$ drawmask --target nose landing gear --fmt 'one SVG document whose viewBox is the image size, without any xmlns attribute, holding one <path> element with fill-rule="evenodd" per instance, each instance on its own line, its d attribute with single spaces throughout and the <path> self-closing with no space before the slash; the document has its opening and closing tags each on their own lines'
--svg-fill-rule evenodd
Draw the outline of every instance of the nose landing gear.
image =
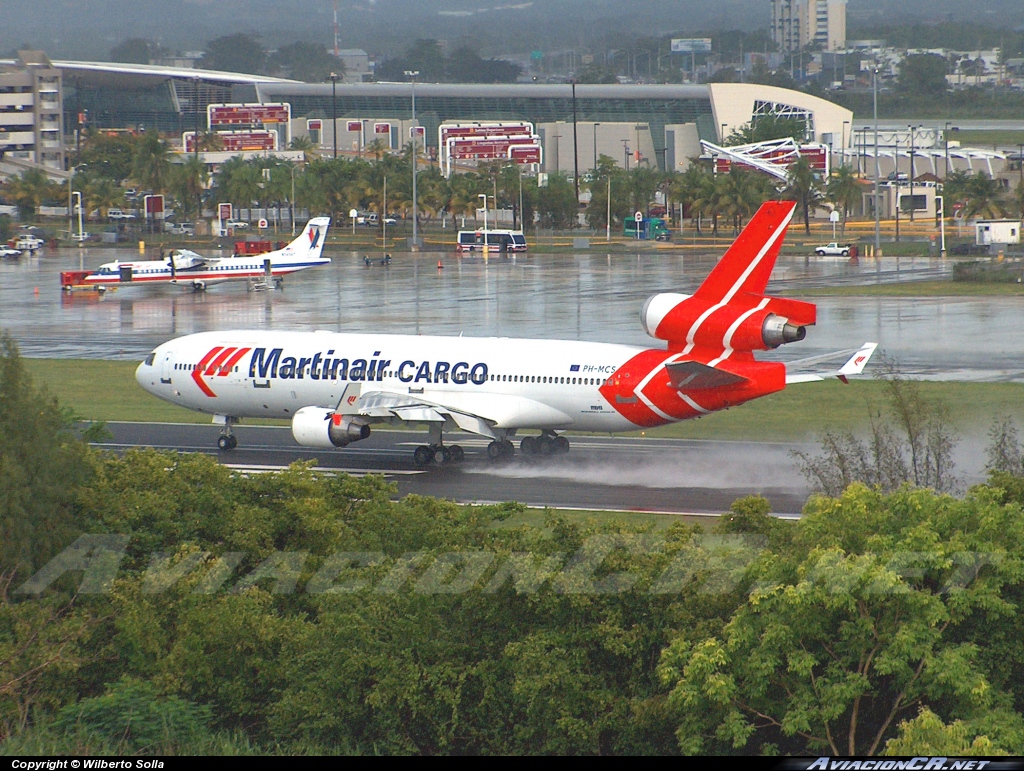
<svg viewBox="0 0 1024 771">
<path fill-rule="evenodd" d="M 228 451 L 233 450 L 237 447 L 238 441 L 232 430 L 232 426 L 240 421 L 236 417 L 216 415 L 213 421 L 223 426 L 217 441 L 218 448 L 222 451 Z"/>
</svg>

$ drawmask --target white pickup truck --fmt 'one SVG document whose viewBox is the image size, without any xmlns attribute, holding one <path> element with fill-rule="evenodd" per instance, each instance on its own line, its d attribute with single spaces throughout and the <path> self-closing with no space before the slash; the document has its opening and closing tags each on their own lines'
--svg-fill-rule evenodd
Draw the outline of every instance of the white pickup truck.
<svg viewBox="0 0 1024 771">
<path fill-rule="evenodd" d="M 850 244 L 840 244 L 836 242 L 832 242 L 822 246 L 815 247 L 815 254 L 818 256 L 850 256 Z"/>
</svg>

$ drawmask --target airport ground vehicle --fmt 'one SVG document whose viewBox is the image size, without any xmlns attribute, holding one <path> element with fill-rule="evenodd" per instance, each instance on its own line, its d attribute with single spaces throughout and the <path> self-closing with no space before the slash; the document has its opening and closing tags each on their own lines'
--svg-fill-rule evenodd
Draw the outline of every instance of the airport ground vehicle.
<svg viewBox="0 0 1024 771">
<path fill-rule="evenodd" d="M 125 221 L 135 220 L 137 216 L 133 213 L 114 208 L 109 209 L 107 214 L 108 220 Z"/>
<path fill-rule="evenodd" d="M 373 424 L 404 423 L 429 426 L 429 442 L 416 448 L 412 458 L 417 465 L 456 463 L 464 457 L 462 447 L 443 443 L 443 431 L 457 429 L 490 439 L 486 454 L 496 461 L 514 454 L 513 438 L 521 431 L 538 431 L 520 438 L 519 450 L 526 455 L 553 455 L 570 451 L 565 431 L 623 432 L 694 418 L 783 390 L 786 385 L 860 374 L 876 348 L 875 344 L 787 363 L 755 360 L 754 353 L 802 340 L 816 320 L 815 304 L 763 294 L 796 205 L 792 202 L 765 203 L 694 294 L 662 293 L 649 298 L 640 312 L 645 331 L 660 343 L 650 347 L 569 340 L 246 330 L 207 332 L 184 336 L 158 346 L 137 369 L 136 377 L 143 389 L 171 403 L 210 414 L 223 429 L 217 445 L 227 451 L 238 446 L 231 427 L 246 417 L 290 419 L 294 439 L 302 446 L 321 449 L 339 448 L 368 437 Z M 838 369 L 808 371 L 833 357 L 846 362 Z"/>
<path fill-rule="evenodd" d="M 490 251 L 522 252 L 527 250 L 527 244 L 523 231 L 513 230 L 482 230 L 470 231 L 458 231 L 457 242 L 457 252 L 465 252 L 482 251 L 485 244 Z"/>
<path fill-rule="evenodd" d="M 851 246 L 848 244 L 840 244 L 835 241 L 825 245 L 815 247 L 815 254 L 819 256 L 849 256 L 851 253 Z"/>
<path fill-rule="evenodd" d="M 623 235 L 630 238 L 644 240 L 671 241 L 671 232 L 664 221 L 657 217 L 649 217 L 641 220 L 638 226 L 637 220 L 627 218 L 624 222 Z"/>
</svg>

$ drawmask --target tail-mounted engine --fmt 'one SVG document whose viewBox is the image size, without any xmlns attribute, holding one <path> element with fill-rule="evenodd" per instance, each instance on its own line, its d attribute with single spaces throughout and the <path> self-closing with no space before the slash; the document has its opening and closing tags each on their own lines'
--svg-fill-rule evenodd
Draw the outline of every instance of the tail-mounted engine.
<svg viewBox="0 0 1024 771">
<path fill-rule="evenodd" d="M 722 348 L 743 351 L 774 349 L 784 344 L 804 340 L 807 326 L 815 323 L 815 305 L 794 300 L 739 293 L 724 302 L 711 302 L 698 295 L 664 293 L 653 296 L 646 301 L 641 312 L 641 320 L 647 335 L 670 342 L 670 349 L 692 344 L 697 347 Z"/>
<path fill-rule="evenodd" d="M 292 422 L 292 434 L 297 443 L 303 446 L 321 449 L 330 449 L 344 447 L 353 442 L 368 438 L 371 432 L 370 426 L 350 417 L 337 414 L 333 408 L 305 407 L 295 412 Z"/>
</svg>

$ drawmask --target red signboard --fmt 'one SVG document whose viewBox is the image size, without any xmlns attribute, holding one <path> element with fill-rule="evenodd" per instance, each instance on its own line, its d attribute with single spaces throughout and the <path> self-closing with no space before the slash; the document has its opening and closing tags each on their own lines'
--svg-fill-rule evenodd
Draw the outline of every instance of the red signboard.
<svg viewBox="0 0 1024 771">
<path fill-rule="evenodd" d="M 144 206 L 146 217 L 162 218 L 164 211 L 164 195 L 146 195 L 144 198 Z"/>
<path fill-rule="evenodd" d="M 319 119 L 307 119 L 307 130 L 314 130 L 318 131 L 322 129 L 322 121 Z"/>
<path fill-rule="evenodd" d="M 528 136 L 508 137 L 478 139 L 474 138 L 454 138 L 448 140 L 449 152 L 449 157 L 456 160 L 481 160 L 503 158 L 509 157 L 508 151 L 511 147 L 531 144 L 533 138 Z"/>
<path fill-rule="evenodd" d="M 374 134 L 391 134 L 391 123 L 374 123 Z"/>
<path fill-rule="evenodd" d="M 519 164 L 540 164 L 542 161 L 542 154 L 540 144 L 524 144 L 522 145 L 514 145 L 509 147 L 507 157 L 515 162 Z"/>
<path fill-rule="evenodd" d="M 230 203 L 218 203 L 218 219 L 222 222 L 233 220 L 233 205 Z"/>
<path fill-rule="evenodd" d="M 414 137 L 421 138 L 425 137 L 425 127 L 421 126 L 417 126 L 415 127 L 410 127 L 410 137 Z"/>
<path fill-rule="evenodd" d="M 534 132 L 533 124 L 527 122 L 513 122 L 509 123 L 483 123 L 461 124 L 444 124 L 439 127 L 439 137 L 442 148 L 448 138 L 457 137 L 488 137 L 511 136 L 532 136 Z"/>
<path fill-rule="evenodd" d="M 361 121 L 347 121 L 347 131 L 352 132 L 361 132 L 363 125 Z"/>
<path fill-rule="evenodd" d="M 208 124 L 211 128 L 215 126 L 246 125 L 252 126 L 267 124 L 287 123 L 290 119 L 290 105 L 286 103 L 276 104 L 212 104 L 208 106 Z"/>
<path fill-rule="evenodd" d="M 216 134 L 221 146 L 218 152 L 273 151 L 277 149 L 277 133 L 270 131 L 253 131 L 243 132 L 221 132 Z M 194 132 L 187 132 L 184 136 L 184 146 L 186 154 L 194 151 Z"/>
</svg>

